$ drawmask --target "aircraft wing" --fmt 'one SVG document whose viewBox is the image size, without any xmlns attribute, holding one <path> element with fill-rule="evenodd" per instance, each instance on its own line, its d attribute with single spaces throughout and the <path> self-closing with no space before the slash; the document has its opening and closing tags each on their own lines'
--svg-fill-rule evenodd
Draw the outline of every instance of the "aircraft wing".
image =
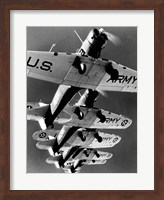
<svg viewBox="0 0 164 200">
<path fill-rule="evenodd" d="M 73 146 L 77 146 L 78 145 L 87 148 L 106 148 L 113 147 L 121 141 L 121 137 L 117 135 L 113 134 L 105 133 L 97 131 L 91 131 L 93 130 L 87 131 L 82 129 L 76 132 L 68 139 L 67 143 L 68 143 Z"/>
<path fill-rule="evenodd" d="M 117 70 L 118 74 L 118 77 L 113 79 L 112 80 L 112 75 L 110 78 L 108 73 L 105 73 L 104 77 L 102 79 L 99 83 L 97 90 L 115 91 L 130 92 L 137 92 L 137 73 L 136 71 L 125 66 L 115 62 L 111 60 L 106 61 L 111 64 L 113 68 L 113 69 Z M 100 65 L 104 67 L 108 64 L 106 62 L 100 61 L 98 61 L 102 64 Z"/>
<path fill-rule="evenodd" d="M 78 106 L 72 106 L 68 105 L 64 108 L 64 112 L 65 112 L 71 116 L 71 118 L 68 122 L 64 121 L 64 123 L 68 126 L 74 126 L 79 127 L 99 129 L 99 128 L 104 129 L 125 129 L 129 127 L 131 125 L 132 121 L 132 120 L 127 117 L 107 111 L 103 110 L 104 109 L 93 108 L 89 108 L 81 106 L 77 107 Z M 61 124 L 63 124 L 61 120 L 62 120 L 59 113 L 59 115 L 54 122 Z M 79 117 L 84 116 L 81 118 Z M 80 116 L 79 114 L 80 112 Z"/>
<path fill-rule="evenodd" d="M 111 60 L 101 59 L 100 58 L 96 60 L 91 57 L 87 56 L 78 56 L 74 53 L 66 54 L 68 53 L 63 53 L 35 51 L 27 51 L 27 76 L 59 84 L 69 85 L 82 88 L 87 88 L 99 90 L 113 91 L 132 92 L 137 92 L 137 72 L 127 67 L 112 61 Z M 81 73 L 81 66 L 83 66 L 84 71 Z M 74 61 L 78 60 L 78 62 Z"/>
<path fill-rule="evenodd" d="M 61 130 L 50 129 L 44 130 L 40 130 L 35 132 L 32 136 L 34 140 L 42 142 L 46 141 L 48 142 L 45 142 L 46 146 L 51 143 L 51 140 L 55 141 L 56 138 L 58 142 L 58 146 L 60 143 L 61 149 L 65 147 L 74 146 L 80 146 L 84 148 L 108 148 L 113 147 L 118 144 L 121 140 L 121 137 L 117 135 L 113 134 L 106 133 L 95 130 L 82 128 L 76 129 L 78 130 L 70 134 L 69 131 L 70 127 L 64 126 L 63 126 Z M 43 144 L 41 143 L 37 144 L 39 145 Z"/>
<path fill-rule="evenodd" d="M 78 159 L 83 160 L 100 160 L 109 159 L 114 155 L 108 152 L 101 151 L 93 149 L 86 148 L 82 153 L 81 156 L 79 153 L 79 156 L 73 158 L 76 160 Z"/>
<path fill-rule="evenodd" d="M 102 141 L 100 142 L 95 138 L 92 143 L 89 143 L 91 144 L 87 147 L 92 148 L 106 148 L 113 147 L 118 144 L 121 140 L 121 137 L 117 135 L 113 134 L 103 133 L 104 132 L 99 132 L 99 136 L 102 137 Z"/>
<path fill-rule="evenodd" d="M 63 109 L 66 105 L 74 96 L 79 90 L 79 88 L 71 86 L 65 85 L 59 85 L 59 86 L 53 98 L 48 110 L 47 111 L 46 115 L 44 117 L 45 123 L 47 127 L 51 126 L 52 125 L 54 120 Z"/>
<path fill-rule="evenodd" d="M 27 102 L 27 119 L 30 120 L 30 116 L 34 115 L 37 116 L 43 117 L 46 113 L 49 105 L 47 104 L 46 104 L 42 106 L 39 105 L 39 103 L 29 102 Z"/>
</svg>

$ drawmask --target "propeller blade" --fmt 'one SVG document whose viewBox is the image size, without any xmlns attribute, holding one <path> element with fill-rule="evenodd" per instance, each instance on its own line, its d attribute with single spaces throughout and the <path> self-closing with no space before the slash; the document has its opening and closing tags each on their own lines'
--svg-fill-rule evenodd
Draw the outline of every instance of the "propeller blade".
<svg viewBox="0 0 164 200">
<path fill-rule="evenodd" d="M 108 96 L 106 91 L 98 90 L 97 90 L 102 96 L 107 97 Z"/>
<path fill-rule="evenodd" d="M 108 38 L 108 40 L 110 40 L 113 44 L 117 46 L 121 44 L 121 40 L 119 39 L 120 38 L 108 32 L 104 32 Z"/>
</svg>

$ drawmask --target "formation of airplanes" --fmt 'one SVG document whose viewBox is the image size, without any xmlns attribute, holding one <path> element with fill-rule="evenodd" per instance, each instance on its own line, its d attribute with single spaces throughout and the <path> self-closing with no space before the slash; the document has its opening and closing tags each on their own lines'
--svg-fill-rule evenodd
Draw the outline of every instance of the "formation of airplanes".
<svg viewBox="0 0 164 200">
<path fill-rule="evenodd" d="M 116 145 L 121 141 L 121 137 L 115 134 L 110 134 L 100 130 L 103 129 L 126 129 L 132 124 L 132 120 L 129 117 L 99 108 L 96 108 L 94 105 L 101 91 L 137 92 L 137 72 L 127 67 L 110 60 L 100 58 L 101 51 L 105 46 L 108 40 L 114 43 L 118 43 L 119 39 L 115 36 L 107 32 L 103 28 L 97 29 L 95 28 L 90 31 L 87 37 L 84 41 L 81 40 L 82 44 L 76 53 L 66 53 L 54 52 L 51 50 L 46 52 L 40 51 L 27 51 L 27 77 L 30 77 L 58 84 L 59 86 L 50 104 L 46 104 L 42 102 L 27 102 L 27 119 L 30 120 L 37 121 L 41 129 L 33 133 L 32 137 L 36 142 L 36 147 L 39 149 L 48 151 L 51 156 L 46 159 L 46 163 L 52 164 L 57 168 L 62 168 L 67 173 L 79 173 L 82 166 L 85 165 L 102 165 L 112 158 L 113 154 L 105 151 L 101 151 L 101 149 L 114 147 Z M 77 102 L 72 105 L 70 103 L 71 101 L 78 93 L 80 97 Z M 62 129 L 58 131 L 55 127 L 56 123 L 62 125 Z M 84 90 L 83 94 L 80 93 Z M 81 37 L 76 33 L 78 37 Z"/>
</svg>

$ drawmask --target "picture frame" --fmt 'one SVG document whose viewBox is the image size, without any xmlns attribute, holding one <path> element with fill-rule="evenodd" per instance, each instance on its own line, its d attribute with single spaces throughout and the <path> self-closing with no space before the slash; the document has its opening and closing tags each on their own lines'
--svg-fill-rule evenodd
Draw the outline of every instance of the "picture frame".
<svg viewBox="0 0 164 200">
<path fill-rule="evenodd" d="M 42 0 L 38 2 L 33 0 L 31 2 L 15 0 L 16 1 L 2 0 L 0 4 L 1 9 L 0 12 L 0 22 L 1 26 L 0 43 L 1 51 L 0 57 L 1 61 L 0 74 L 0 82 L 1 100 L 0 104 L 1 108 L 0 144 L 1 148 L 0 155 L 1 158 L 0 163 L 0 183 L 1 187 L 0 194 L 0 199 L 41 199 L 68 199 L 72 200 L 77 199 L 121 199 L 125 199 L 129 200 L 134 199 L 157 199 L 162 200 L 164 196 L 164 180 L 163 176 L 164 170 L 164 153 L 163 149 L 164 145 L 164 141 L 163 118 L 164 114 L 163 109 L 163 91 L 164 87 L 162 79 L 163 77 L 163 61 L 162 57 L 163 51 L 163 34 L 164 26 L 163 24 L 164 4 L 163 0 L 147 2 L 146 0 L 134 0 L 128 4 L 126 1 L 109 2 L 111 1 L 99 1 L 95 0 L 94 3 L 87 1 L 79 1 L 77 2 L 73 0 L 64 2 L 63 0 L 55 1 L 46 1 Z M 10 117 L 11 113 L 10 108 L 10 85 L 10 50 L 10 10 L 51 10 L 57 10 L 154 10 L 155 29 L 154 30 L 155 39 L 154 54 L 154 107 L 154 120 L 155 128 L 154 133 L 155 137 L 154 144 L 154 152 L 155 156 L 154 165 L 154 190 L 130 190 L 126 191 L 122 190 L 71 190 L 67 191 L 61 190 L 51 191 L 27 190 L 10 190 L 10 122 Z"/>
</svg>

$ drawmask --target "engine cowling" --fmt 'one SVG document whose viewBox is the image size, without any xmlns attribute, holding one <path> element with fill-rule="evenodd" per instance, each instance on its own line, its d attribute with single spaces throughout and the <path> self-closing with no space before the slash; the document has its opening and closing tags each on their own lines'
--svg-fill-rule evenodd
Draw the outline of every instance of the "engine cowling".
<svg viewBox="0 0 164 200">
<path fill-rule="evenodd" d="M 90 89 L 88 90 L 88 94 L 86 98 L 85 105 L 88 107 L 92 108 L 94 104 L 94 103 L 97 99 L 99 94 L 98 91 Z"/>
<path fill-rule="evenodd" d="M 87 37 L 84 41 L 81 47 L 78 52 L 81 55 L 88 55 L 94 58 L 99 58 L 100 56 L 101 51 L 105 46 L 107 42 L 108 38 L 107 38 L 106 34 L 101 31 L 97 29 L 92 29 L 89 33 Z"/>
</svg>

